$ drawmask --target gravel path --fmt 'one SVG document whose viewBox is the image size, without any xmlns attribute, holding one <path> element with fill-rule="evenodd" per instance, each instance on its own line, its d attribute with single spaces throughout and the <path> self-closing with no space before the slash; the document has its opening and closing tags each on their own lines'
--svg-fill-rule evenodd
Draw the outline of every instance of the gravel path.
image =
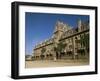
<svg viewBox="0 0 100 81">
<path fill-rule="evenodd" d="M 89 65 L 89 61 L 83 60 L 59 60 L 55 61 L 51 60 L 41 60 L 37 61 L 26 61 L 25 63 L 25 67 L 28 68 L 35 68 L 48 67 L 56 67 L 69 66 L 76 66 Z"/>
</svg>

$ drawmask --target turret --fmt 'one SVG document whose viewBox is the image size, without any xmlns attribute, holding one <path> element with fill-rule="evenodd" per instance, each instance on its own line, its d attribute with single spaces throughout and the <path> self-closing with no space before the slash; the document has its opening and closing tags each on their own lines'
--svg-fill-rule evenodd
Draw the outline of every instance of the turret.
<svg viewBox="0 0 100 81">
<path fill-rule="evenodd" d="M 60 21 L 57 21 L 56 24 L 54 32 L 53 37 L 55 40 L 53 41 L 58 42 L 61 37 L 62 33 L 63 35 L 64 29 L 64 23 Z"/>
<path fill-rule="evenodd" d="M 81 30 L 82 24 L 82 22 L 79 18 L 78 23 L 78 32 L 82 31 Z"/>
</svg>

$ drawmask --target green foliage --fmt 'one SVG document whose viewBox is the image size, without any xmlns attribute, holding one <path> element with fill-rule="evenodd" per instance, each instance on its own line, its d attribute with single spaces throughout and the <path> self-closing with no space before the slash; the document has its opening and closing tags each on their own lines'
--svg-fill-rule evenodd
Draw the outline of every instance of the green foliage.
<svg viewBox="0 0 100 81">
<path fill-rule="evenodd" d="M 83 34 L 85 35 L 81 35 L 80 38 L 81 47 L 85 47 L 87 51 L 89 48 L 89 34 Z"/>
<path fill-rule="evenodd" d="M 77 53 L 81 53 L 81 54 L 85 53 L 85 50 L 83 49 L 79 49 L 78 48 Z"/>
<path fill-rule="evenodd" d="M 61 52 L 65 49 L 66 45 L 67 44 L 65 44 L 61 42 L 57 44 L 57 47 L 54 47 L 54 51 L 59 52 Z"/>
<path fill-rule="evenodd" d="M 46 48 L 42 48 L 41 53 L 43 54 L 46 50 Z"/>
<path fill-rule="evenodd" d="M 40 54 L 42 61 L 44 57 L 43 53 L 44 54 L 46 50 L 46 49 L 47 48 L 42 48 L 41 52 L 41 56 Z"/>
</svg>

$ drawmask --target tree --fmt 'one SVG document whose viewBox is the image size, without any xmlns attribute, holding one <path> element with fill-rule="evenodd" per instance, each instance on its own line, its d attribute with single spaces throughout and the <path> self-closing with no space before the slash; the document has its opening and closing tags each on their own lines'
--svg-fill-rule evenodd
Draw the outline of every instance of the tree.
<svg viewBox="0 0 100 81">
<path fill-rule="evenodd" d="M 81 47 L 84 48 L 85 53 L 89 52 L 89 34 L 83 34 L 85 35 L 81 35 L 80 38 Z"/>
<path fill-rule="evenodd" d="M 61 42 L 60 41 L 57 45 L 57 47 L 54 47 L 54 51 L 59 54 L 59 55 L 61 59 L 61 54 L 64 50 L 66 46 L 67 45 Z M 58 56 L 57 57 L 58 59 Z"/>
<path fill-rule="evenodd" d="M 89 34 L 86 34 L 85 39 L 86 39 L 85 46 L 88 53 L 89 51 Z"/>
<path fill-rule="evenodd" d="M 47 48 L 42 48 L 41 53 L 41 59 L 45 58 L 44 57 L 43 53 L 44 54 L 45 53 L 46 49 Z"/>
</svg>

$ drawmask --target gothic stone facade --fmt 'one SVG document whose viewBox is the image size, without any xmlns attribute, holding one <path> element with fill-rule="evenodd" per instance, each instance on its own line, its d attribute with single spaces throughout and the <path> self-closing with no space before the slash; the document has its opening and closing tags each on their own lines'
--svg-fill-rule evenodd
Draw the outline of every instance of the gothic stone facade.
<svg viewBox="0 0 100 81">
<path fill-rule="evenodd" d="M 50 60 L 65 59 L 73 59 L 78 58 L 76 59 L 83 58 L 87 58 L 88 60 L 89 56 L 89 22 L 83 22 L 80 20 L 78 20 L 77 25 L 77 27 L 72 27 L 67 24 L 66 24 L 61 21 L 57 21 L 56 23 L 54 32 L 51 38 L 46 40 L 35 46 L 35 48 L 33 50 L 33 59 L 36 60 L 47 60 L 45 59 Z M 57 47 L 59 43 L 63 42 L 61 43 L 64 43 L 62 44 L 66 46 L 59 52 L 60 51 L 56 52 L 58 51 L 53 49 L 55 48 L 59 48 Z M 87 43 L 88 45 L 88 46 L 86 45 Z M 60 45 L 59 49 L 61 47 Z"/>
</svg>

